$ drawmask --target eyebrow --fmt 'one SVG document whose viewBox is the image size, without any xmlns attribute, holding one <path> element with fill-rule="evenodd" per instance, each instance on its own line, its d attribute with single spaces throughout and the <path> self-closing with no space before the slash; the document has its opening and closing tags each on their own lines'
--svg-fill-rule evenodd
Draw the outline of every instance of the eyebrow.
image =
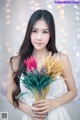
<svg viewBox="0 0 80 120">
<path fill-rule="evenodd" d="M 32 28 L 38 30 L 40 29 L 37 28 Z M 44 30 L 48 30 L 49 32 L 49 29 L 41 29 Z"/>
</svg>

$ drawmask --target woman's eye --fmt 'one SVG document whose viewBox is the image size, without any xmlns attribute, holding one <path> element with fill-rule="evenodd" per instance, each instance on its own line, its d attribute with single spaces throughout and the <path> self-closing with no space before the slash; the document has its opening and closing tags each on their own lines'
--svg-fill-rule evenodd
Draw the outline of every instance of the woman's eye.
<svg viewBox="0 0 80 120">
<path fill-rule="evenodd" d="M 31 31 L 36 33 L 38 31 L 35 30 L 33 30 Z"/>
<path fill-rule="evenodd" d="M 48 31 L 43 31 L 43 33 L 48 33 Z"/>
</svg>

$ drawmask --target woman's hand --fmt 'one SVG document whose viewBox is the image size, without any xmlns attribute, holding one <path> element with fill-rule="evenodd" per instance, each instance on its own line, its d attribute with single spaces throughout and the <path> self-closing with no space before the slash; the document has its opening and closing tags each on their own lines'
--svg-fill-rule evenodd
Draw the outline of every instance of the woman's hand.
<svg viewBox="0 0 80 120">
<path fill-rule="evenodd" d="M 29 105 L 28 112 L 27 114 L 33 119 L 31 120 L 44 120 L 44 119 L 46 115 L 44 114 L 41 115 L 40 113 L 40 115 L 36 113 L 38 112 L 34 111 L 37 110 L 39 108 L 35 107 L 30 107 Z M 34 110 L 32 109 L 36 109 Z"/>
<path fill-rule="evenodd" d="M 54 101 L 55 100 L 49 99 L 42 99 L 44 100 L 39 100 L 34 103 L 34 105 L 33 109 L 34 113 L 35 113 L 41 116 L 42 115 L 47 115 L 48 113 L 49 112 L 56 107 L 56 105 Z"/>
</svg>

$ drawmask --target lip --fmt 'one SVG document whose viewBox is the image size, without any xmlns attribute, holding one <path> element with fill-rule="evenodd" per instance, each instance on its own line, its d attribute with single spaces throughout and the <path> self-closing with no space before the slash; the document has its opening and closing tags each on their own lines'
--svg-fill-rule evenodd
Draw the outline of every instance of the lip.
<svg viewBox="0 0 80 120">
<path fill-rule="evenodd" d="M 41 43 L 35 43 L 38 44 L 43 44 Z"/>
</svg>

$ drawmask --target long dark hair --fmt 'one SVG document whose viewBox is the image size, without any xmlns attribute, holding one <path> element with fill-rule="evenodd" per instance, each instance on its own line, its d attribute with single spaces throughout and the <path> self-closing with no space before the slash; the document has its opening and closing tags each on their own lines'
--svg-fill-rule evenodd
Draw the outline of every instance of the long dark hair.
<svg viewBox="0 0 80 120">
<path fill-rule="evenodd" d="M 32 30 L 33 26 L 37 20 L 42 19 L 44 19 L 46 22 L 49 28 L 50 35 L 50 39 L 46 47 L 47 47 L 48 50 L 52 52 L 52 54 L 57 53 L 58 53 L 57 48 L 56 50 L 55 39 L 55 26 L 54 19 L 52 15 L 49 11 L 45 10 L 38 10 L 36 11 L 31 15 L 27 28 L 26 32 L 25 37 L 21 46 L 18 53 L 18 56 L 20 56 L 19 66 L 17 71 L 15 72 L 13 72 L 13 79 L 16 85 L 17 85 L 17 89 L 15 91 L 14 90 L 12 94 L 13 104 L 14 106 L 18 106 L 19 104 L 17 99 L 14 98 L 20 93 L 20 87 L 18 75 L 19 77 L 21 74 L 22 73 L 25 71 L 25 66 L 23 61 L 29 57 L 30 57 L 33 51 L 33 47 L 31 43 L 30 37 Z M 12 62 L 14 57 L 11 57 L 10 60 L 10 62 L 13 70 Z M 17 57 L 16 55 L 15 60 Z"/>
</svg>

